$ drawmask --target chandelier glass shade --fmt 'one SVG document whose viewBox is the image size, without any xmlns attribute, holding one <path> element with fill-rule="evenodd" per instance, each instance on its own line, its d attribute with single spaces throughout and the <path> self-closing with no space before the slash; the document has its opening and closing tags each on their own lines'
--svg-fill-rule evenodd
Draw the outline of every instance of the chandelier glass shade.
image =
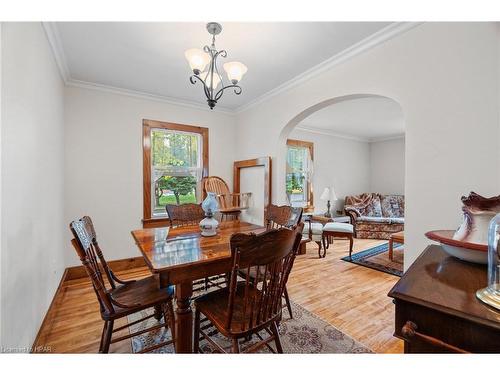
<svg viewBox="0 0 500 375">
<path fill-rule="evenodd" d="M 219 70 L 218 61 L 218 57 L 226 58 L 228 53 L 224 50 L 217 50 L 215 46 L 215 36 L 219 34 L 222 30 L 222 26 L 216 22 L 207 23 L 207 30 L 212 36 L 212 43 L 210 46 L 206 45 L 203 50 L 194 48 L 186 51 L 185 56 L 193 73 L 190 78 L 191 84 L 201 83 L 210 109 L 214 108 L 218 101 L 222 96 L 225 90 L 232 88 L 237 96 L 242 93 L 242 88 L 238 85 L 244 75 L 248 70 L 246 66 L 240 62 L 229 62 L 224 64 L 223 67 L 226 73 L 228 82 L 226 85 L 224 79 Z"/>
</svg>

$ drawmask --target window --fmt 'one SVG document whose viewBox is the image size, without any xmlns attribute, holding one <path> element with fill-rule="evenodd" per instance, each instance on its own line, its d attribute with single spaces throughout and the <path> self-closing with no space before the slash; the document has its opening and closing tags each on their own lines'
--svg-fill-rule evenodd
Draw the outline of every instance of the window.
<svg viewBox="0 0 500 375">
<path fill-rule="evenodd" d="M 286 192 L 290 205 L 294 207 L 303 207 L 307 210 L 313 210 L 313 193 L 312 184 L 313 162 L 313 143 L 297 140 L 287 139 L 287 146 L 286 183 Z"/>
<path fill-rule="evenodd" d="M 165 204 L 197 203 L 201 201 L 202 197 L 201 179 L 208 174 L 208 128 L 162 122 L 150 120 L 143 120 L 143 164 L 144 226 L 164 225 L 166 218 Z"/>
</svg>

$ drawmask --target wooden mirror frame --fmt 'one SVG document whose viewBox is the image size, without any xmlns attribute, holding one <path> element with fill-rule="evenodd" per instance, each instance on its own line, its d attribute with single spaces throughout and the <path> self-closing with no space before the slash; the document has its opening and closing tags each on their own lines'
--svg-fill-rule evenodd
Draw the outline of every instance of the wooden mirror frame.
<svg viewBox="0 0 500 375">
<path fill-rule="evenodd" d="M 258 167 L 264 167 L 264 217 L 266 217 L 268 207 L 271 202 L 272 196 L 272 158 L 268 156 L 266 157 L 261 157 L 253 159 L 243 160 L 234 162 L 233 173 L 233 193 L 240 193 L 240 177 L 241 169 L 245 168 Z"/>
</svg>

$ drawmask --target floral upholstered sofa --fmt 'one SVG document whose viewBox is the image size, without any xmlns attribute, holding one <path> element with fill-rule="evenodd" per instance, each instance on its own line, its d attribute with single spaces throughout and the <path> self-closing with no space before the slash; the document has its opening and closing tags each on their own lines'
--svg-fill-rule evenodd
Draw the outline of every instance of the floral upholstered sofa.
<svg viewBox="0 0 500 375">
<path fill-rule="evenodd" d="M 355 233 L 356 238 L 381 239 L 389 239 L 391 234 L 404 230 L 404 209 L 405 204 L 403 195 L 384 195 L 376 193 L 364 193 L 364 194 L 346 197 L 344 209 L 351 218 Z"/>
</svg>

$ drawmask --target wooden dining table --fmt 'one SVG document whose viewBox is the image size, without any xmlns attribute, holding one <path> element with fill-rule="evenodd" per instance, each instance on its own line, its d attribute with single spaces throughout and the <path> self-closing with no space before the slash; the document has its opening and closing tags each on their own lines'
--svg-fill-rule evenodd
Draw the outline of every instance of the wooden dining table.
<svg viewBox="0 0 500 375">
<path fill-rule="evenodd" d="M 222 274 L 231 271 L 231 262 L 230 239 L 233 234 L 241 232 L 247 233 L 251 232 L 258 233 L 265 231 L 265 227 L 236 220 L 221 223 L 216 236 L 208 237 L 201 236 L 198 225 L 188 226 L 152 228 L 132 230 L 132 235 L 143 256 L 145 261 L 151 272 L 158 275 L 159 286 L 163 288 L 169 285 L 175 285 L 176 311 L 175 331 L 176 335 L 176 353 L 193 353 L 193 313 L 191 307 L 191 298 L 193 294 L 193 281 L 207 277 Z"/>
</svg>

